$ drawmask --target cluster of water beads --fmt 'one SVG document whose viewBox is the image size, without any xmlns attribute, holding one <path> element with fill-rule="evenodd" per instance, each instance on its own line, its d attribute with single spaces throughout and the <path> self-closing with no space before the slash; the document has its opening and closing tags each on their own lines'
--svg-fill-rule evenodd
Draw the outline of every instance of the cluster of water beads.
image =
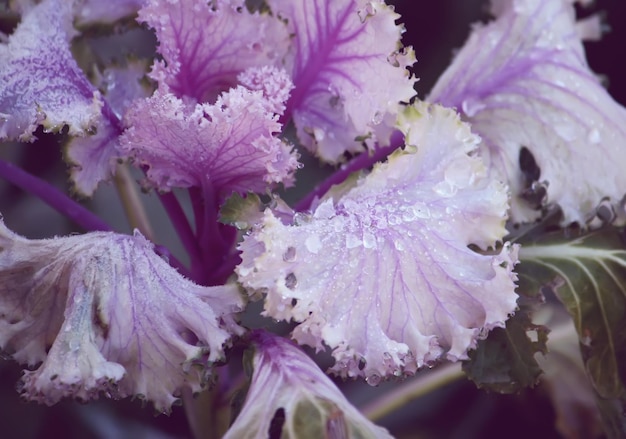
<svg viewBox="0 0 626 439">
<path fill-rule="evenodd" d="M 406 353 L 401 353 L 397 354 L 397 361 L 394 361 L 392 354 L 388 352 L 384 352 L 382 366 L 385 371 L 373 371 L 364 372 L 367 367 L 367 360 L 361 356 L 357 363 L 357 356 L 339 359 L 331 370 L 341 378 L 355 378 L 360 375 L 365 374 L 364 381 L 372 387 L 378 386 L 383 380 L 391 378 L 400 378 L 413 376 L 418 368 L 415 357 L 410 350 Z M 430 363 L 423 366 L 433 367 Z"/>
</svg>

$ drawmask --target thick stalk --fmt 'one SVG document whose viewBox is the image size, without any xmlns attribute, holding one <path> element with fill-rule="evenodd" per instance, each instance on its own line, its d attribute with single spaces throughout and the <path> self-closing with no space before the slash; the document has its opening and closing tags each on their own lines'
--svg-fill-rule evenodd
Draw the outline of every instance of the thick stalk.
<svg viewBox="0 0 626 439">
<path fill-rule="evenodd" d="M 185 388 L 182 392 L 182 396 L 187 420 L 194 439 L 219 439 L 212 408 L 216 392 L 215 388 L 200 392 L 195 398 L 189 389 Z"/>
<path fill-rule="evenodd" d="M 153 230 L 149 221 L 143 204 L 139 197 L 136 185 L 131 176 L 126 164 L 120 164 L 117 167 L 114 179 L 116 188 L 122 204 L 125 214 L 132 229 L 137 229 L 149 240 L 154 242 L 154 235 Z"/>
<path fill-rule="evenodd" d="M 191 261 L 201 261 L 201 256 L 198 244 L 197 239 L 186 215 L 184 212 L 176 195 L 170 192 L 168 193 L 158 194 L 159 199 L 180 239 L 188 254 Z"/>
<path fill-rule="evenodd" d="M 113 229 L 106 222 L 55 187 L 41 179 L 30 174 L 13 164 L 0 159 L 0 176 L 21 189 L 36 196 L 57 211 L 68 218 L 87 231 L 110 231 Z"/>
</svg>

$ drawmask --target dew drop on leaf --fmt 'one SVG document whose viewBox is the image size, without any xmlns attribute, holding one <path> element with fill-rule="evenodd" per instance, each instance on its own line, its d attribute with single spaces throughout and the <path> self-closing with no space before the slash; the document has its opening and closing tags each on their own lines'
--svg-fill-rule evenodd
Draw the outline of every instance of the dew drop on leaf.
<svg viewBox="0 0 626 439">
<path fill-rule="evenodd" d="M 371 386 L 377 386 L 380 384 L 381 380 L 381 379 L 380 375 L 376 374 L 372 374 L 367 377 L 366 377 L 365 381 Z"/>
</svg>

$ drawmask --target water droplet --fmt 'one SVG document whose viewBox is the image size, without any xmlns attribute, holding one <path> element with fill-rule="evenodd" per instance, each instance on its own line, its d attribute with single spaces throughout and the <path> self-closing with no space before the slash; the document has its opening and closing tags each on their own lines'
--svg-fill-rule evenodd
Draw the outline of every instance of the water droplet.
<svg viewBox="0 0 626 439">
<path fill-rule="evenodd" d="M 406 222 L 410 222 L 416 219 L 416 215 L 415 212 L 412 207 L 408 207 L 410 208 L 405 208 L 402 212 L 402 220 Z"/>
<path fill-rule="evenodd" d="M 79 341 L 75 339 L 71 339 L 68 345 L 71 352 L 76 352 L 78 351 L 80 347 L 80 343 Z"/>
<path fill-rule="evenodd" d="M 346 247 L 349 249 L 357 247 L 361 245 L 362 241 L 354 235 L 352 234 L 347 234 L 346 237 Z"/>
<path fill-rule="evenodd" d="M 434 192 L 443 197 L 451 197 L 455 195 L 457 191 L 457 188 L 453 186 L 447 181 L 442 181 L 434 186 L 433 189 Z"/>
<path fill-rule="evenodd" d="M 376 228 L 381 229 L 386 229 L 388 225 L 385 217 L 380 217 L 376 219 L 375 224 L 374 224 Z"/>
<path fill-rule="evenodd" d="M 369 232 L 365 232 L 363 235 L 363 246 L 366 248 L 371 249 L 376 248 L 376 238 L 373 234 Z"/>
<path fill-rule="evenodd" d="M 587 141 L 593 144 L 597 144 L 600 143 L 601 139 L 600 131 L 594 128 L 588 134 Z"/>
<path fill-rule="evenodd" d="M 576 127 L 571 124 L 556 124 L 552 126 L 557 135 L 567 142 L 572 142 L 577 138 Z"/>
<path fill-rule="evenodd" d="M 322 247 L 322 243 L 318 235 L 314 234 L 307 237 L 305 241 L 305 245 L 308 251 L 309 251 L 314 254 L 317 254 Z"/>
<path fill-rule="evenodd" d="M 288 262 L 294 262 L 296 259 L 296 248 L 292 246 L 288 246 L 286 250 L 283 255 L 283 261 Z"/>
<path fill-rule="evenodd" d="M 236 221 L 235 220 L 234 225 L 238 230 L 244 230 L 248 228 L 248 223 L 244 221 Z"/>
<path fill-rule="evenodd" d="M 513 9 L 516 15 L 529 15 L 530 11 L 530 7 L 523 2 L 513 2 Z"/>
<path fill-rule="evenodd" d="M 373 126 L 374 125 L 379 125 L 383 120 L 383 113 L 378 111 L 374 114 L 374 115 L 371 122 Z"/>
<path fill-rule="evenodd" d="M 403 251 L 405 249 L 404 244 L 401 240 L 397 240 L 393 242 L 395 247 L 398 251 Z"/>
<path fill-rule="evenodd" d="M 462 101 L 461 107 L 462 111 L 469 117 L 472 117 L 485 108 L 487 108 L 485 104 L 479 100 L 474 98 L 469 98 Z"/>
<path fill-rule="evenodd" d="M 417 203 L 412 206 L 412 210 L 413 210 L 417 218 L 423 219 L 427 219 L 431 217 L 431 213 L 429 207 L 426 205 L 421 203 Z"/>
<path fill-rule="evenodd" d="M 368 376 L 367 376 L 365 380 L 370 386 L 377 386 L 379 385 L 381 381 L 381 377 L 377 374 L 372 374 Z"/>
<path fill-rule="evenodd" d="M 288 289 L 293 290 L 294 290 L 297 285 L 297 279 L 294 273 L 292 272 L 286 276 L 285 281 L 285 285 Z"/>
<path fill-rule="evenodd" d="M 300 226 L 307 224 L 311 222 L 311 216 L 310 214 L 302 213 L 299 212 L 294 215 L 294 223 L 295 225 Z"/>
</svg>

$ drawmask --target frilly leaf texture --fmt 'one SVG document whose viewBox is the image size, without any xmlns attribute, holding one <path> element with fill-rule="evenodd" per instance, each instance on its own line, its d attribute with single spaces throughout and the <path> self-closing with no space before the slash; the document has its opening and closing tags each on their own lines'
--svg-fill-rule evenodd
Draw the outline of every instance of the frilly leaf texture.
<svg viewBox="0 0 626 439">
<path fill-rule="evenodd" d="M 74 59 L 70 50 L 70 42 L 76 31 L 72 26 L 72 3 L 60 0 L 46 0 L 26 11 L 21 22 L 6 44 L 0 42 L 0 119 L 0 139 L 17 139 L 21 141 L 30 141 L 34 139 L 33 133 L 40 124 L 48 131 L 59 131 L 67 124 L 69 135 L 84 135 L 101 117 L 102 98 L 99 93 L 89 82 Z"/>
<path fill-rule="evenodd" d="M 380 1 L 354 0 L 312 0 L 308 1 L 268 0 L 267 4 L 275 15 L 286 20 L 289 33 L 295 35 L 285 59 L 285 67 L 292 77 L 295 87 L 287 106 L 286 114 L 293 117 L 300 142 L 324 161 L 339 162 L 344 152 L 363 152 L 362 140 L 366 139 L 371 145 L 375 141 L 386 144 L 391 133 L 400 102 L 408 102 L 415 94 L 413 87 L 415 79 L 410 77 L 407 67 L 416 61 L 411 49 L 403 50 L 400 41 L 403 28 L 394 22 L 400 17 L 391 7 Z"/>
<path fill-rule="evenodd" d="M 237 75 L 250 67 L 277 64 L 286 50 L 289 37 L 283 24 L 266 14 L 249 13 L 243 0 L 220 0 L 211 2 L 191 0 L 168 1 L 146 0 L 146 4 L 139 12 L 139 20 L 154 28 L 159 42 L 158 50 L 164 61 L 156 61 L 150 76 L 161 85 L 166 86 L 179 98 L 186 97 L 198 102 L 214 102 L 217 96 L 237 84 Z"/>
<path fill-rule="evenodd" d="M 597 206 L 607 197 L 613 205 L 619 203 L 626 193 L 626 175 L 620 165 L 626 161 L 626 109 L 614 101 L 587 64 L 572 2 L 561 0 L 505 0 L 496 2 L 496 19 L 485 25 L 477 25 L 466 43 L 459 51 L 448 70 L 442 75 L 427 100 L 458 109 L 483 141 L 481 148 L 491 170 L 509 184 L 512 193 L 511 217 L 514 222 L 531 222 L 542 214 L 533 203 L 528 203 L 525 194 L 532 182 L 527 180 L 519 164 L 521 148 L 525 147 L 532 153 L 540 171 L 538 182 L 547 188 L 547 203 L 558 204 L 563 212 L 563 225 L 575 222 L 583 225 L 595 216 Z"/>
<path fill-rule="evenodd" d="M 243 302 L 236 286 L 201 287 L 183 277 L 154 252 L 153 245 L 137 232 L 132 236 L 101 232 L 42 240 L 28 240 L 13 233 L 0 222 L 0 347 L 18 361 L 32 366 L 41 363 L 36 369 L 24 372 L 20 389 L 24 398 L 51 405 L 64 398 L 93 399 L 102 394 L 112 397 L 136 396 L 153 402 L 156 410 L 167 412 L 183 387 L 197 392 L 206 385 L 211 363 L 224 358 L 224 348 L 233 334 L 241 334 L 242 330 L 235 322 L 233 314 L 242 308 Z"/>
<path fill-rule="evenodd" d="M 467 358 L 467 351 L 493 327 L 502 326 L 516 306 L 515 279 L 516 248 L 507 244 L 492 254 L 482 254 L 467 248 L 471 243 L 485 249 L 504 237 L 507 205 L 506 187 L 487 177 L 483 163 L 473 153 L 479 141 L 451 109 L 420 103 L 407 109 L 398 125 L 406 135 L 407 148 L 396 152 L 337 200 L 325 199 L 310 215 L 298 213 L 293 224 L 286 224 L 268 208 L 261 222 L 241 243 L 242 262 L 236 270 L 240 281 L 247 289 L 266 293 L 264 314 L 280 320 L 293 320 L 299 323 L 293 333 L 294 340 L 322 349 L 324 344 L 332 348 L 336 363 L 332 370 L 341 376 L 364 377 L 374 385 L 383 377 L 398 376 L 441 358 L 455 360 Z"/>
<path fill-rule="evenodd" d="M 298 164 L 296 156 L 291 147 L 276 136 L 281 128 L 276 115 L 269 110 L 268 101 L 260 90 L 255 92 L 240 86 L 220 95 L 214 104 L 189 104 L 161 88 L 148 99 L 135 101 L 123 119 L 128 127 L 120 139 L 120 150 L 139 166 L 145 166 L 149 185 L 165 191 L 178 187 L 212 187 L 223 199 L 234 192 L 243 193 L 250 191 L 263 192 L 267 187 L 280 182 L 289 186 L 293 181 L 293 174 Z"/>
</svg>

